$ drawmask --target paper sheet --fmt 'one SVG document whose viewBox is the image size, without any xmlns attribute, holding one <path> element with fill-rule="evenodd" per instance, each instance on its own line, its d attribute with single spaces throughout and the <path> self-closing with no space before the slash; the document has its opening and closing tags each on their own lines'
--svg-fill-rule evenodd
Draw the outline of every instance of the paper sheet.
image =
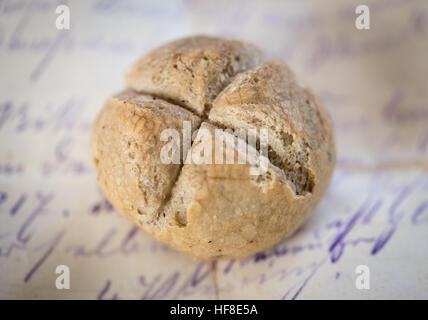
<svg viewBox="0 0 428 320">
<path fill-rule="evenodd" d="M 231 299 L 410 298 L 428 298 L 428 160 L 428 5 L 426 1 L 379 0 L 365 2 L 370 9 L 370 30 L 358 30 L 355 26 L 357 1 L 156 1 L 63 1 L 70 9 L 70 30 L 58 30 L 55 25 L 57 1 L 4 1 L 0 4 L 0 299 L 170 299 Z M 211 262 L 196 261 L 167 247 L 140 231 L 112 209 L 97 186 L 89 149 L 91 123 L 107 97 L 123 88 L 123 71 L 138 57 L 152 48 L 176 38 L 201 33 L 249 40 L 264 48 L 270 58 L 283 59 L 321 97 L 333 118 L 337 136 L 338 162 L 331 186 L 313 216 L 295 235 L 271 249 L 243 260 Z M 68 266 L 70 271 L 70 289 L 56 289 L 58 265 Z M 368 267 L 370 289 L 358 289 L 356 268 L 362 265 Z"/>
</svg>

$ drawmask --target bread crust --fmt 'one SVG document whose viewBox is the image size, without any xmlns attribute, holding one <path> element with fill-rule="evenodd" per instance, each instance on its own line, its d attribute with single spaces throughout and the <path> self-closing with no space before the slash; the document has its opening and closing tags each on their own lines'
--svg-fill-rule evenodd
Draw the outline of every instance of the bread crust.
<svg viewBox="0 0 428 320">
<path fill-rule="evenodd" d="M 181 164 L 163 164 L 159 156 L 162 148 L 167 142 L 160 141 L 160 135 L 163 129 L 173 128 L 181 133 L 183 120 L 191 121 L 193 130 L 199 126 L 201 120 L 189 111 L 164 101 L 148 95 L 143 95 L 127 90 L 109 98 L 94 122 L 91 140 L 91 145 L 95 167 L 100 185 L 106 196 L 116 209 L 135 223 L 141 219 L 151 219 L 157 216 L 164 203 L 168 200 L 169 195 L 181 168 Z"/>
<path fill-rule="evenodd" d="M 164 213 L 167 227 L 163 226 L 156 235 L 162 241 L 197 258 L 241 258 L 270 247 L 295 231 L 308 217 L 316 202 L 312 194 L 302 197 L 297 197 L 282 170 L 270 164 L 266 173 L 257 176 L 250 174 L 250 161 L 245 164 L 185 164 L 172 194 L 171 200 L 166 207 Z M 191 149 L 200 143 L 209 143 L 213 147 L 215 137 L 214 126 L 204 122 L 200 128 L 208 129 L 211 133 L 210 141 L 197 137 Z M 237 146 L 235 150 L 239 154 Z"/>
<path fill-rule="evenodd" d="M 174 101 L 178 104 L 186 107 L 200 115 L 208 112 L 214 99 L 236 74 L 256 66 L 262 59 L 263 55 L 261 51 L 253 45 L 241 41 L 227 40 L 205 36 L 194 36 L 174 41 L 156 49 L 139 59 L 126 73 L 126 81 L 128 86 L 136 91 L 150 93 Z"/>
<path fill-rule="evenodd" d="M 99 184 L 112 205 L 127 218 L 161 241 L 198 259 L 242 258 L 270 247 L 290 235 L 307 220 L 325 193 L 334 170 L 336 153 L 333 125 L 326 109 L 310 89 L 300 86 L 293 72 L 281 61 L 262 62 L 262 52 L 254 46 L 243 42 L 201 36 L 197 36 L 178 40 L 154 50 L 131 67 L 126 76 L 130 88 L 108 100 L 95 120 L 91 140 L 91 146 Z M 267 172 L 257 176 L 249 171 L 255 164 L 248 161 L 243 164 L 196 164 L 189 160 L 197 148 L 206 145 L 214 146 L 215 130 L 220 128 L 239 129 L 267 129 L 269 134 L 269 161 Z M 160 141 L 160 134 L 165 129 L 175 129 L 180 132 L 184 121 L 191 121 L 193 133 L 197 133 L 188 153 L 183 152 L 181 159 L 184 164 L 163 164 L 160 158 L 161 149 L 167 142 Z M 245 143 L 233 146 L 236 156 L 244 151 L 240 149 Z M 154 79 L 158 74 L 163 78 L 161 83 Z M 210 132 L 208 140 L 201 132 Z M 223 73 L 228 68 L 233 71 Z"/>
</svg>

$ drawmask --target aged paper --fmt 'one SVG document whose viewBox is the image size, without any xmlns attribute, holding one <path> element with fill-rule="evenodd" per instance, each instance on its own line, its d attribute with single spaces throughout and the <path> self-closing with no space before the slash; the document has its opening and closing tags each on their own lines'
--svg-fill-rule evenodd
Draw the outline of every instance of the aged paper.
<svg viewBox="0 0 428 320">
<path fill-rule="evenodd" d="M 428 172 L 428 5 L 426 1 L 379 0 L 366 2 L 370 10 L 370 30 L 358 30 L 355 25 L 357 1 L 161 1 L 66 1 L 70 11 L 70 30 L 59 30 L 56 26 L 58 1 L 4 1 L 0 4 L 0 299 L 222 299 L 301 299 L 346 298 L 352 299 L 409 298 L 428 298 Z M 295 235 L 271 249 L 243 260 L 210 262 L 196 261 L 167 247 L 140 231 L 116 212 L 105 199 L 97 185 L 89 149 L 89 136 L 93 119 L 109 94 L 122 90 L 124 70 L 138 57 L 152 48 L 176 38 L 199 33 L 249 40 L 264 48 L 270 58 L 284 60 L 322 99 L 333 119 L 337 135 L 338 162 L 331 186 L 311 219 Z M 70 269 L 70 289 L 56 289 L 57 267 L 64 265 Z M 369 289 L 358 287 L 359 265 L 370 270 Z"/>
</svg>

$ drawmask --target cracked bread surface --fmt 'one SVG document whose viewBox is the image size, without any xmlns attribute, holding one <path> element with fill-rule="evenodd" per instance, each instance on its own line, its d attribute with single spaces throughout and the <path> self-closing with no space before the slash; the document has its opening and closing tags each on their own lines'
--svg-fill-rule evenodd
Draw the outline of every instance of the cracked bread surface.
<svg viewBox="0 0 428 320">
<path fill-rule="evenodd" d="M 209 120 L 228 128 L 255 129 L 267 128 L 269 133 L 269 158 L 272 162 L 283 170 L 292 182 L 295 193 L 301 195 L 313 191 L 315 177 L 310 165 L 310 161 L 319 161 L 314 158 L 314 153 L 322 152 L 322 143 L 332 134 L 328 131 L 331 126 L 330 119 L 326 113 L 320 111 L 320 103 L 308 88 L 301 87 L 297 82 L 294 74 L 283 62 L 273 61 L 264 63 L 253 69 L 240 74 L 219 94 L 209 115 Z"/>
<path fill-rule="evenodd" d="M 160 140 L 162 130 L 170 128 L 175 129 L 181 133 L 183 120 L 190 121 L 194 130 L 200 125 L 200 119 L 189 111 L 148 95 L 141 95 L 127 90 L 109 99 L 95 120 L 91 142 L 92 152 L 99 183 L 106 196 L 116 209 L 130 219 L 135 222 L 137 216 L 151 217 L 157 215 L 159 210 L 167 199 L 180 170 L 181 164 L 163 164 L 159 156 L 162 147 L 167 143 Z"/>
<path fill-rule="evenodd" d="M 157 95 L 175 102 L 192 110 L 199 115 L 208 112 L 214 99 L 236 74 L 253 67 L 259 64 L 263 56 L 262 52 L 252 44 L 233 40 L 227 40 L 205 36 L 195 36 L 177 40 L 160 47 L 147 54 L 137 61 L 126 73 L 126 81 L 128 86 L 137 91 Z"/>
<path fill-rule="evenodd" d="M 309 89 L 299 85 L 294 74 L 283 61 L 262 62 L 263 53 L 253 45 L 237 41 L 201 36 L 179 39 L 154 50 L 131 67 L 126 76 L 129 88 L 108 100 L 95 121 L 91 139 L 92 152 L 99 183 L 106 196 L 116 209 L 147 232 L 174 248 L 197 258 L 241 258 L 270 247 L 290 235 L 309 217 L 327 189 L 335 164 L 335 144 L 332 123 L 322 103 Z M 160 150 L 167 142 L 159 141 L 162 130 L 172 128 L 181 133 L 184 119 L 190 121 L 196 137 L 189 149 L 179 156 L 183 160 L 205 144 L 213 143 L 214 129 L 268 129 L 268 171 L 260 175 L 250 175 L 250 162 L 229 164 L 163 164 L 160 160 Z M 246 141 L 233 147 L 236 154 L 242 153 L 242 145 L 249 147 Z M 211 134 L 208 140 L 201 135 L 202 129 Z M 153 81 L 156 76 L 161 76 L 162 82 Z"/>
</svg>

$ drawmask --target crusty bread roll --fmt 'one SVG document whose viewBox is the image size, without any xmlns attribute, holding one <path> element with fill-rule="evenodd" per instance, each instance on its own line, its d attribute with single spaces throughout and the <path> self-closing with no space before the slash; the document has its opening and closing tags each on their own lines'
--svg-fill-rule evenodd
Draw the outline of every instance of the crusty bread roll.
<svg viewBox="0 0 428 320">
<path fill-rule="evenodd" d="M 128 88 L 108 100 L 95 121 L 91 139 L 91 146 L 99 184 L 112 205 L 127 218 L 161 241 L 196 258 L 241 258 L 270 247 L 293 233 L 309 216 L 326 191 L 333 172 L 336 157 L 334 134 L 331 121 L 323 105 L 310 90 L 299 85 L 293 73 L 282 61 L 263 62 L 263 53 L 254 46 L 247 43 L 204 36 L 196 36 L 178 40 L 158 48 L 136 62 L 126 74 Z M 179 163 L 165 164 L 161 159 L 161 150 L 168 142 L 160 138 L 164 129 L 175 129 L 184 140 L 184 122 L 192 124 L 189 132 L 194 138 L 188 148 L 180 148 Z M 258 175 L 251 172 L 263 156 L 258 149 L 236 133 L 240 129 L 255 130 L 259 146 L 261 128 L 268 131 L 267 168 Z M 217 163 L 214 147 L 218 136 L 233 142 L 233 156 L 235 160 L 250 150 L 254 152 L 243 162 Z M 196 163 L 194 158 L 211 147 L 212 153 L 203 155 L 210 162 Z M 215 129 L 223 129 L 217 137 Z"/>
</svg>

